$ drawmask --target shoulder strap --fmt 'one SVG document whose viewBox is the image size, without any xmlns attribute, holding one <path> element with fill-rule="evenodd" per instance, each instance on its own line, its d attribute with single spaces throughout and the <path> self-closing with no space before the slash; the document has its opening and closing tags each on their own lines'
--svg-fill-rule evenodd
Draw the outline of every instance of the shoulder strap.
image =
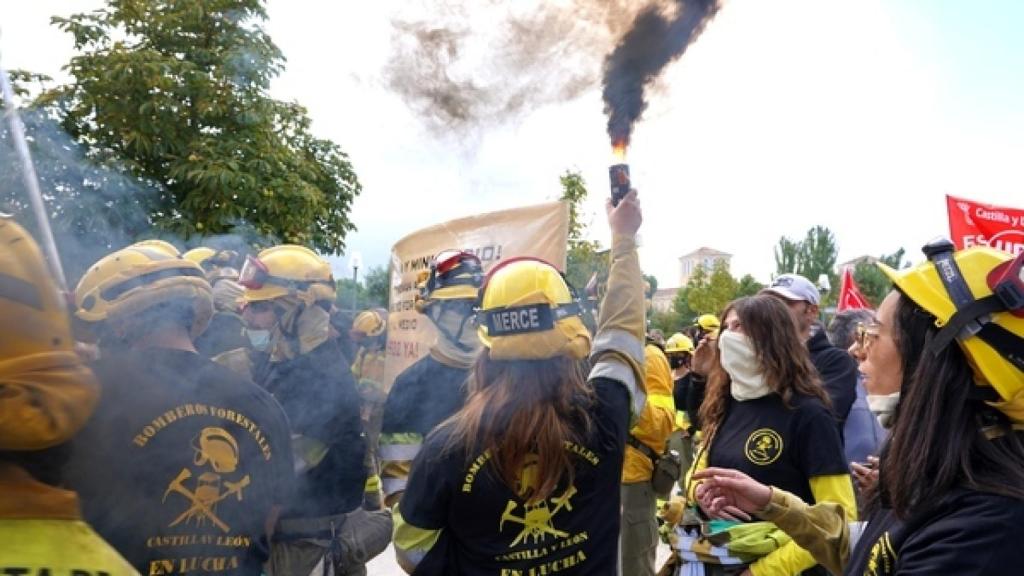
<svg viewBox="0 0 1024 576">
<path fill-rule="evenodd" d="M 638 450 L 654 463 L 656 463 L 661 458 L 654 450 L 642 442 L 630 433 L 627 439 L 627 444 Z"/>
</svg>

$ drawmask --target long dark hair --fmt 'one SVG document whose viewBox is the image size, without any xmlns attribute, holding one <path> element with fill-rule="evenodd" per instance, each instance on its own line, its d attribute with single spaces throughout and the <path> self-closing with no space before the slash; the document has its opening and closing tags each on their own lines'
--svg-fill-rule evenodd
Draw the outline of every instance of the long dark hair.
<svg viewBox="0 0 1024 576">
<path fill-rule="evenodd" d="M 817 397 L 828 407 L 831 403 L 819 383 L 819 378 L 787 306 L 774 296 L 766 295 L 755 295 L 734 300 L 726 307 L 721 316 L 721 325 L 725 330 L 725 318 L 734 309 L 746 335 L 751 342 L 763 371 L 765 383 L 775 392 L 779 394 L 787 406 L 795 393 Z M 700 418 L 707 445 L 711 442 L 718 428 L 724 420 L 730 397 L 729 389 L 731 382 L 729 375 L 721 368 L 719 348 L 716 353 L 717 362 L 708 376 L 707 395 L 700 409 Z"/>
<path fill-rule="evenodd" d="M 975 385 L 972 369 L 959 346 L 952 343 L 936 355 L 926 351 L 937 332 L 935 318 L 901 294 L 894 317 L 893 336 L 901 357 L 903 371 L 899 412 L 888 444 L 881 457 L 880 495 L 876 493 L 869 501 L 871 509 L 885 503 L 904 519 L 937 501 L 957 486 L 1024 500 L 1024 434 L 1012 431 L 1008 419 L 977 396 L 981 389 Z M 988 438 L 984 429 L 999 430 L 998 437 Z"/>
<path fill-rule="evenodd" d="M 559 357 L 543 360 L 523 360 L 501 361 L 491 360 L 486 351 L 479 355 L 468 380 L 469 395 L 465 406 L 445 423 L 451 431 L 445 450 L 458 450 L 472 459 L 485 450 L 491 454 L 490 462 L 503 482 L 527 501 L 534 502 L 546 499 L 554 492 L 563 478 L 572 481 L 574 473 L 573 460 L 566 448 L 566 442 L 581 442 L 589 432 L 591 423 L 587 409 L 592 401 L 592 390 L 587 381 L 587 363 L 566 357 Z M 527 463 L 535 466 L 535 486 L 519 486 L 521 474 Z"/>
</svg>

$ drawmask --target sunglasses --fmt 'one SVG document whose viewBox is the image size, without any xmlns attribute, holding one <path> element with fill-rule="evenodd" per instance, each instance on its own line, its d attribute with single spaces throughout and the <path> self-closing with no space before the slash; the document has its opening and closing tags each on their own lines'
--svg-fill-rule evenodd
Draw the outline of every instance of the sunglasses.
<svg viewBox="0 0 1024 576">
<path fill-rule="evenodd" d="M 875 322 L 868 323 L 868 324 L 859 321 L 856 327 L 855 338 L 856 343 L 862 348 L 866 348 L 869 343 L 879 338 L 881 325 Z"/>
</svg>

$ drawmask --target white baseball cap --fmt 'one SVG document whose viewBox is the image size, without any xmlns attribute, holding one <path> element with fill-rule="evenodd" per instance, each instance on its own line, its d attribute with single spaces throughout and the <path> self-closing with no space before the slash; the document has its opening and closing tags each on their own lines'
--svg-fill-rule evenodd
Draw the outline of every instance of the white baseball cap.
<svg viewBox="0 0 1024 576">
<path fill-rule="evenodd" d="M 820 295 L 819 291 L 811 281 L 801 275 L 795 274 L 782 274 L 774 279 L 769 287 L 762 290 L 772 292 L 788 300 L 795 301 L 804 301 L 814 305 L 819 305 L 820 301 Z"/>
</svg>

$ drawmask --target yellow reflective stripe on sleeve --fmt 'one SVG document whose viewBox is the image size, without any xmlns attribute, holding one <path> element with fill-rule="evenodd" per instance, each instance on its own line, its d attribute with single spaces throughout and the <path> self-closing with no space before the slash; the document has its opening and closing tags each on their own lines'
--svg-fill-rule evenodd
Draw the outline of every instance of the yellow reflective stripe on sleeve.
<svg viewBox="0 0 1024 576">
<path fill-rule="evenodd" d="M 809 484 L 816 503 L 831 502 L 840 505 L 846 513 L 847 522 L 857 522 L 857 510 L 855 494 L 850 474 L 836 474 L 838 475 L 817 476 L 809 478 Z"/>
<path fill-rule="evenodd" d="M 648 394 L 647 399 L 648 404 L 657 407 L 667 409 L 674 412 L 675 410 L 675 405 L 673 396 L 669 395 L 653 394 Z"/>
<path fill-rule="evenodd" d="M 693 474 L 708 467 L 707 464 L 707 447 L 699 446 L 699 458 L 695 459 L 688 472 L 686 473 L 684 486 L 686 490 L 685 496 L 688 505 L 696 505 L 696 497 L 695 492 L 696 486 L 701 482 L 690 482 Z"/>
<path fill-rule="evenodd" d="M 402 568 L 409 572 L 416 567 L 436 544 L 443 530 L 437 529 L 433 530 L 420 528 L 406 522 L 400 513 L 400 504 L 393 509 L 393 543 L 398 561 Z"/>
<path fill-rule="evenodd" d="M 369 493 L 375 493 L 380 491 L 381 481 L 381 477 L 375 474 L 368 476 L 364 486 L 364 492 Z"/>
<path fill-rule="evenodd" d="M 811 553 L 800 547 L 794 542 L 790 542 L 751 565 L 751 572 L 756 576 L 772 576 L 778 574 L 797 574 L 817 563 Z M 850 475 L 846 474 L 817 476 L 809 478 L 809 484 L 816 503 L 830 502 L 842 507 L 849 521 L 855 521 L 857 513 L 853 487 Z"/>
</svg>

